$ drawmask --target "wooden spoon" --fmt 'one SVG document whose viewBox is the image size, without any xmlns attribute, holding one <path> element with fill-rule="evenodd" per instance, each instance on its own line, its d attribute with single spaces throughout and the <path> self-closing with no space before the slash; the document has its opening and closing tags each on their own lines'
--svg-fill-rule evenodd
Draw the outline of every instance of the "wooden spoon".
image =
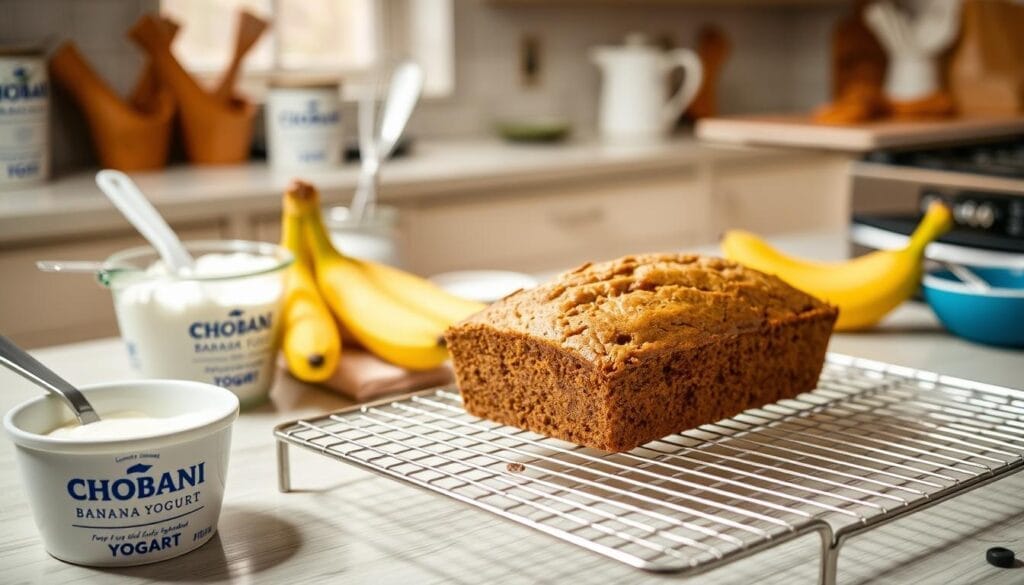
<svg viewBox="0 0 1024 585">
<path fill-rule="evenodd" d="M 243 99 L 222 100 L 216 95 L 203 89 L 178 61 L 170 50 L 170 39 L 166 31 L 155 16 L 146 14 L 129 31 L 129 37 L 149 55 L 164 86 L 170 89 L 178 106 L 184 149 L 190 161 L 200 164 L 233 164 L 243 161 L 248 157 L 256 109 L 254 105 Z"/>
<path fill-rule="evenodd" d="M 721 29 L 711 25 L 703 27 L 699 32 L 696 49 L 703 66 L 703 82 L 695 98 L 687 110 L 687 117 L 695 120 L 701 118 L 717 115 L 717 87 L 722 68 L 731 51 L 731 43 Z"/>
<path fill-rule="evenodd" d="M 157 108 L 160 102 L 161 94 L 168 91 L 161 83 L 152 59 L 148 59 L 142 72 L 129 98 L 129 103 L 139 111 L 148 112 Z M 166 17 L 160 17 L 159 21 L 168 37 L 173 40 L 180 27 L 178 23 Z"/>
<path fill-rule="evenodd" d="M 215 93 L 218 98 L 229 103 L 233 98 L 235 85 L 241 66 L 242 60 L 260 38 L 269 25 L 267 21 L 243 9 L 239 14 L 235 46 L 232 58 Z"/>
</svg>

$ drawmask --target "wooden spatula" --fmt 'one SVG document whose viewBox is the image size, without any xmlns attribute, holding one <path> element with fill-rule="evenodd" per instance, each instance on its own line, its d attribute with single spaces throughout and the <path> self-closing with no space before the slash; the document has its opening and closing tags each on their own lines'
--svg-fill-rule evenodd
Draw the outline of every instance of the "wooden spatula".
<svg viewBox="0 0 1024 585">
<path fill-rule="evenodd" d="M 173 93 L 178 109 L 184 148 L 191 162 L 201 164 L 232 164 L 244 161 L 248 157 L 256 107 L 246 100 L 234 98 L 223 100 L 216 95 L 203 89 L 178 61 L 170 50 L 170 38 L 155 16 L 146 14 L 129 31 L 129 37 L 146 52 L 154 64 L 163 85 Z"/>
<path fill-rule="evenodd" d="M 710 25 L 702 28 L 698 34 L 696 49 L 703 66 L 703 82 L 694 100 L 689 107 L 686 113 L 690 119 L 697 119 L 717 115 L 717 87 L 722 68 L 731 50 L 731 43 L 725 35 L 719 28 Z"/>
<path fill-rule="evenodd" d="M 243 9 L 239 14 L 235 46 L 232 58 L 218 87 L 215 91 L 215 95 L 220 99 L 227 102 L 233 98 L 234 90 L 242 60 L 260 38 L 269 25 L 267 21 Z"/>
<path fill-rule="evenodd" d="M 139 111 L 148 112 L 158 107 L 158 100 L 162 91 L 168 91 L 161 84 L 152 59 L 148 59 L 129 98 L 129 103 Z M 176 22 L 166 17 L 160 17 L 159 21 L 167 34 L 173 40 L 180 27 Z"/>
</svg>

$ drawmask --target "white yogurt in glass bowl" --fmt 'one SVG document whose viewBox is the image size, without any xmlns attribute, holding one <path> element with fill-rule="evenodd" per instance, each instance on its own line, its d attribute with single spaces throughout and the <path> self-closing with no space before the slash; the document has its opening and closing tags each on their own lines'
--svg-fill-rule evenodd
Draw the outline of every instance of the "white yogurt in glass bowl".
<svg viewBox="0 0 1024 585">
<path fill-rule="evenodd" d="M 201 546 L 214 535 L 220 513 L 227 472 L 232 423 L 238 416 L 239 400 L 232 392 L 209 384 L 179 380 L 144 380 L 85 386 L 81 389 L 103 419 L 99 422 L 79 427 L 63 402 L 53 396 L 42 396 L 15 407 L 3 419 L 4 428 L 16 446 L 16 460 L 35 520 L 47 551 L 54 557 L 71 563 L 95 566 L 126 566 L 155 562 L 178 556 Z"/>
<path fill-rule="evenodd" d="M 101 276 L 101 281 L 111 289 L 120 330 L 133 368 L 145 377 L 187 379 L 209 383 L 229 389 L 239 397 L 244 407 L 266 400 L 274 375 L 286 271 L 293 259 L 289 251 L 275 244 L 241 241 L 198 241 L 184 243 L 197 261 L 187 273 L 170 274 L 152 247 L 139 247 L 115 253 L 104 264 L 112 269 Z"/>
</svg>

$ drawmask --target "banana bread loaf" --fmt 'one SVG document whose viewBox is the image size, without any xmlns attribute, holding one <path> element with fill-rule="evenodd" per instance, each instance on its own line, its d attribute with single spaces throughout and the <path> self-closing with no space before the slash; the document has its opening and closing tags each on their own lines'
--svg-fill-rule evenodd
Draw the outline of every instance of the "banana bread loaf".
<svg viewBox="0 0 1024 585">
<path fill-rule="evenodd" d="M 516 292 L 446 331 L 446 338 L 466 410 L 474 415 L 606 451 L 624 451 L 669 434 L 729 417 L 747 409 L 791 397 L 815 387 L 838 310 L 772 277 L 723 259 L 679 254 L 649 254 L 579 267 L 536 289 Z"/>
</svg>

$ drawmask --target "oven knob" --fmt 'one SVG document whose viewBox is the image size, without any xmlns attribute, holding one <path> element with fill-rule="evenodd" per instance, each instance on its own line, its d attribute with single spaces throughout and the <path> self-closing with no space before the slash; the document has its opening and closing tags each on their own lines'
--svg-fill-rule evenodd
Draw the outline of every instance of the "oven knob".
<svg viewBox="0 0 1024 585">
<path fill-rule="evenodd" d="M 942 201 L 942 196 L 934 191 L 928 191 L 921 195 L 920 204 L 920 211 L 922 214 L 926 213 L 933 202 Z"/>
<path fill-rule="evenodd" d="M 971 226 L 976 226 L 977 224 L 976 214 L 977 206 L 975 202 L 971 200 L 966 200 L 957 205 L 954 211 L 954 216 L 957 222 L 957 223 L 964 224 Z"/>
<path fill-rule="evenodd" d="M 1016 237 L 1020 237 L 1024 236 L 1024 221 L 1020 216 L 1010 218 L 1010 221 L 1007 223 L 1006 230 L 1009 235 Z"/>
<path fill-rule="evenodd" d="M 976 208 L 975 217 L 978 227 L 987 228 L 991 228 L 995 222 L 995 211 L 992 205 L 988 203 L 982 203 Z"/>
</svg>

